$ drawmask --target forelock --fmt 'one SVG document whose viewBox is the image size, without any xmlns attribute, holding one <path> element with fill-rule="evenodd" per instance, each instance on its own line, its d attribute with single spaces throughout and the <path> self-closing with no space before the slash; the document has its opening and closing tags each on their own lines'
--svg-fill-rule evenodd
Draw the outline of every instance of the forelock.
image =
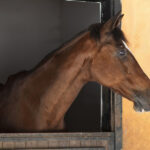
<svg viewBox="0 0 150 150">
<path fill-rule="evenodd" d="M 123 41 L 125 41 L 127 44 L 128 42 L 124 34 L 120 28 L 115 28 L 112 32 L 113 38 L 114 38 L 116 42 Z"/>
</svg>

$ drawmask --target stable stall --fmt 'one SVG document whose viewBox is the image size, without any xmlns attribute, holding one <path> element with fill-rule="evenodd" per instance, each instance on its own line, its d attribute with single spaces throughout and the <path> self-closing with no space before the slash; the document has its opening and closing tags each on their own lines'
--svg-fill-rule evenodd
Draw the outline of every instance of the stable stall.
<svg viewBox="0 0 150 150">
<path fill-rule="evenodd" d="M 96 0 L 86 1 L 52 0 L 36 0 L 38 1 L 30 0 L 9 0 L 0 2 L 0 17 L 1 21 L 0 28 L 0 50 L 0 68 L 2 72 L 0 76 L 2 82 L 5 82 L 9 74 L 12 74 L 25 69 L 30 69 L 38 63 L 44 56 L 75 36 L 80 32 L 88 28 L 91 24 L 99 22 L 104 22 L 119 11 L 121 8 L 119 0 Z M 120 150 L 122 146 L 122 127 L 121 123 L 122 107 L 121 97 L 113 92 L 109 89 L 91 81 L 81 90 L 78 96 L 68 111 L 65 118 L 67 130 L 68 131 L 61 133 L 4 133 L 0 134 L 0 148 L 5 149 L 13 148 L 26 149 L 93 149 Z"/>
</svg>

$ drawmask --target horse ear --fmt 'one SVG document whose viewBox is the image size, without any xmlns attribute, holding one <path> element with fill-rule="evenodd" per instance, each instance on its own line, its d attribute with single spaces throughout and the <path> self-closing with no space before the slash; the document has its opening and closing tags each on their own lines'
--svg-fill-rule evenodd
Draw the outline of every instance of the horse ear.
<svg viewBox="0 0 150 150">
<path fill-rule="evenodd" d="M 109 19 L 104 25 L 104 27 L 105 29 L 110 31 L 111 29 L 111 31 L 117 27 L 119 27 L 121 25 L 121 21 L 124 15 L 123 13 L 122 15 L 120 10 L 116 15 Z"/>
<path fill-rule="evenodd" d="M 117 27 L 120 27 L 122 18 L 123 18 L 124 14 L 120 14 L 120 16 L 116 19 L 114 23 L 113 22 L 112 30 Z"/>
</svg>

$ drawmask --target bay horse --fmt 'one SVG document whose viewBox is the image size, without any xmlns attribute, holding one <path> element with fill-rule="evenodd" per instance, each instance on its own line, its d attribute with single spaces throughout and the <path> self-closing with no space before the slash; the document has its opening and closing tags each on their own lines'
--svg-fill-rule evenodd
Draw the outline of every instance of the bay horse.
<svg viewBox="0 0 150 150">
<path fill-rule="evenodd" d="M 119 27 L 123 16 L 120 11 L 105 23 L 98 23 L 91 26 L 81 34 L 51 54 L 45 57 L 36 67 L 29 71 L 24 71 L 9 77 L 5 85 L 0 85 L 0 132 L 32 132 L 55 131 L 60 131 L 64 129 L 64 117 L 67 111 L 75 99 L 82 87 L 89 81 L 94 81 L 108 87 L 134 102 L 134 109 L 140 111 L 144 110 L 149 112 L 150 108 L 150 81 L 141 68 L 133 56 L 127 45 L 127 41 L 123 33 Z"/>
</svg>

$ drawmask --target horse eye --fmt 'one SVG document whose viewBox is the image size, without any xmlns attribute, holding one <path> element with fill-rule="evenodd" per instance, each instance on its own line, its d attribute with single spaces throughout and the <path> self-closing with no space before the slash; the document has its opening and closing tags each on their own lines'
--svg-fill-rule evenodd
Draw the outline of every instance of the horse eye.
<svg viewBox="0 0 150 150">
<path fill-rule="evenodd" d="M 126 55 L 126 51 L 124 49 L 120 49 L 122 50 L 119 50 L 119 56 L 125 56 Z"/>
</svg>

